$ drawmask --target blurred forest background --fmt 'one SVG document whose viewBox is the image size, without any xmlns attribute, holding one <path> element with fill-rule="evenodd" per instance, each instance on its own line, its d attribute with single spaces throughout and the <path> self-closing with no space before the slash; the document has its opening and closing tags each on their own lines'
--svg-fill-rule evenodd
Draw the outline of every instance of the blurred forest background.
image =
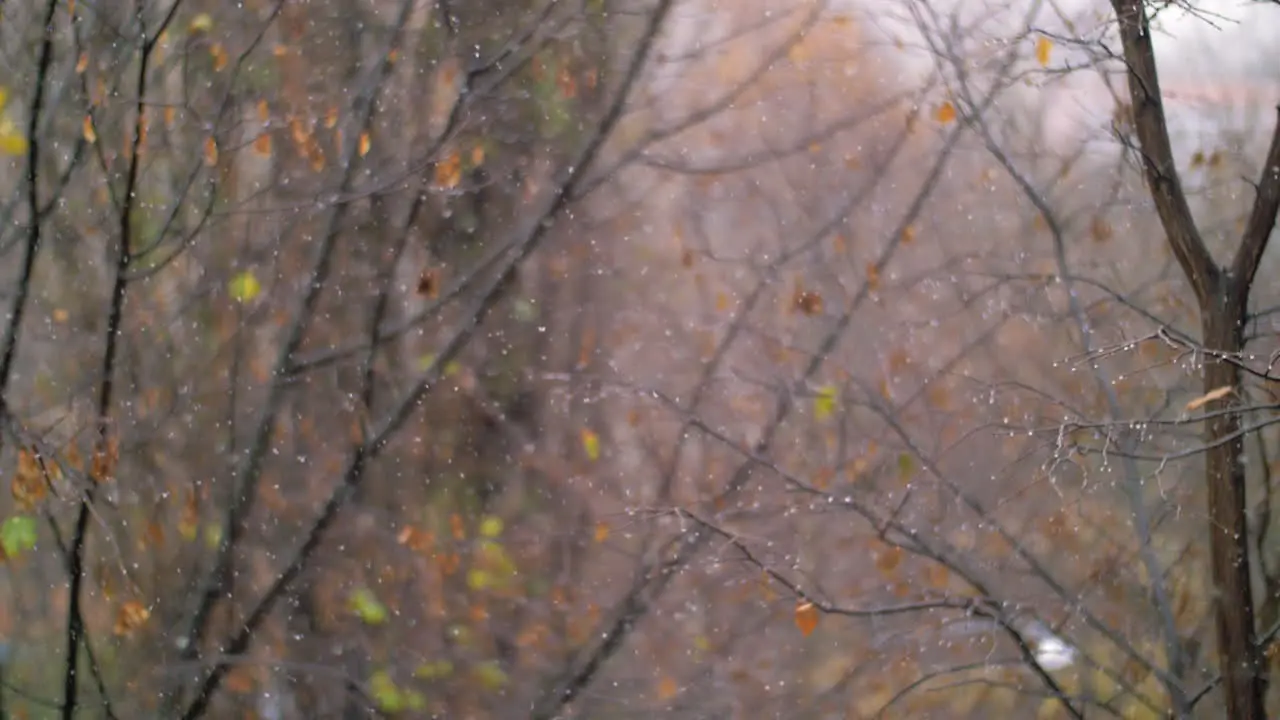
<svg viewBox="0 0 1280 720">
<path fill-rule="evenodd" d="M 1280 9 L 1036 0 L 243 0 L 12 0 L 0 3 L 0 471 L 0 718 L 677 718 L 1248 717 L 1220 658 L 1256 656 L 1242 680 L 1264 694 L 1280 628 L 1280 566 L 1271 475 L 1280 472 L 1277 257 L 1261 253 L 1275 220 L 1277 51 L 1257 28 L 1276 28 Z M 1206 310 L 1229 285 L 1246 293 L 1239 347 L 1205 347 Z M 1196 258 L 1230 257 L 1241 244 L 1247 278 L 1190 272 Z M 1241 553 L 1246 603 L 1225 589 L 1220 547 Z M 1215 495 L 1216 461 L 1243 477 L 1239 502 Z M 1138 57 L 1153 44 L 1164 95 Z M 1241 533 L 1211 522 L 1236 504 Z M 1246 626 L 1245 647 L 1220 640 Z"/>
</svg>

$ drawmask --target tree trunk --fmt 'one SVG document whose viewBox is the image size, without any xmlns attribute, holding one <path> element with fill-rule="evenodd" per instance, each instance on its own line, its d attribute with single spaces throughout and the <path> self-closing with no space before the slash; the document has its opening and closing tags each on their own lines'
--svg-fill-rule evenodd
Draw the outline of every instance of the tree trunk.
<svg viewBox="0 0 1280 720">
<path fill-rule="evenodd" d="M 1206 351 L 1203 389 L 1207 393 L 1227 386 L 1234 391 L 1204 408 L 1213 417 L 1206 422 L 1206 440 L 1211 447 L 1206 456 L 1206 475 L 1213 577 L 1215 585 L 1215 620 L 1227 714 L 1232 720 L 1265 720 L 1265 678 L 1255 635 L 1254 604 L 1250 577 L 1243 437 L 1240 431 L 1240 416 L 1235 411 L 1214 415 L 1239 403 L 1240 368 L 1234 363 L 1221 358 L 1237 358 L 1243 347 L 1243 322 L 1247 304 L 1247 290 L 1239 279 L 1225 273 L 1219 277 L 1222 284 L 1202 309 L 1203 340 Z"/>
</svg>

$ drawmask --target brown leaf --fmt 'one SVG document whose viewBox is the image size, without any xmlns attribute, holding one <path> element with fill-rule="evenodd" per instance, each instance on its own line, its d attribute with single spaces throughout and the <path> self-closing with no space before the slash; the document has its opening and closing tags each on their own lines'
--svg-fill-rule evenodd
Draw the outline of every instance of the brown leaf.
<svg viewBox="0 0 1280 720">
<path fill-rule="evenodd" d="M 1113 236 L 1114 232 L 1110 223 L 1103 216 L 1099 215 L 1093 218 L 1090 225 L 1090 235 L 1093 240 L 1100 243 L 1110 240 Z"/>
<path fill-rule="evenodd" d="M 35 453 L 27 449 L 23 448 L 18 450 L 18 468 L 11 482 L 11 493 L 15 501 L 22 510 L 29 511 L 46 496 L 46 485 L 43 473 Z"/>
<path fill-rule="evenodd" d="M 882 573 L 887 574 L 892 573 L 901 563 L 903 552 L 901 548 L 896 546 L 887 546 L 876 555 L 875 561 L 875 565 Z"/>
<path fill-rule="evenodd" d="M 803 289 L 801 286 L 797 286 L 793 294 L 792 301 L 792 306 L 793 310 L 798 311 L 808 316 L 812 316 L 820 314 L 823 310 L 823 300 L 820 294 L 816 292 Z"/>
<path fill-rule="evenodd" d="M 875 263 L 868 263 L 866 267 L 866 280 L 869 290 L 873 292 L 877 291 L 880 287 L 880 282 L 881 278 L 879 269 Z"/>
<path fill-rule="evenodd" d="M 440 280 L 438 269 L 431 268 L 423 271 L 419 279 L 416 289 L 418 295 L 431 299 L 438 299 Z"/>
</svg>

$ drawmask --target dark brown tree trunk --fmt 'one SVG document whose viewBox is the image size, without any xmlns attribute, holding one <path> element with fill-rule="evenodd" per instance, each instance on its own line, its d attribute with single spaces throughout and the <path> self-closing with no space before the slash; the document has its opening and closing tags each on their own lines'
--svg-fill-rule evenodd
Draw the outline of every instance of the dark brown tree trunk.
<svg viewBox="0 0 1280 720">
<path fill-rule="evenodd" d="M 1202 327 L 1205 350 L 1204 391 L 1208 393 L 1223 387 L 1234 388 L 1230 394 L 1208 405 L 1205 435 L 1210 448 L 1205 459 L 1211 535 L 1210 544 L 1215 588 L 1215 619 L 1227 715 L 1234 720 L 1264 720 L 1265 716 L 1265 676 L 1255 636 L 1254 606 L 1249 563 L 1243 438 L 1238 412 L 1220 412 L 1239 404 L 1240 366 L 1224 358 L 1237 358 L 1243 347 L 1243 323 L 1247 302 L 1247 287 L 1237 287 L 1241 282 L 1225 273 L 1219 277 L 1222 285 L 1202 310 Z"/>
</svg>

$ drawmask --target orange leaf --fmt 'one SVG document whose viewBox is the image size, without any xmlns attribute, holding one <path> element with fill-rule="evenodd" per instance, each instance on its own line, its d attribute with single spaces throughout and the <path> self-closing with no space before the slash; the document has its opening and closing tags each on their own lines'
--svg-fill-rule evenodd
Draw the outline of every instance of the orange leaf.
<svg viewBox="0 0 1280 720">
<path fill-rule="evenodd" d="M 90 115 L 86 115 L 83 120 L 82 133 L 83 137 L 88 144 L 93 144 L 97 142 L 97 137 L 92 116 Z"/>
<path fill-rule="evenodd" d="M 807 637 L 816 629 L 819 619 L 819 615 L 818 610 L 814 604 L 810 602 L 801 602 L 797 604 L 794 615 L 795 624 L 800 630 L 803 635 Z"/>
<path fill-rule="evenodd" d="M 89 63 L 87 52 L 82 52 L 79 57 L 75 68 L 75 74 L 83 74 L 87 68 Z"/>
<path fill-rule="evenodd" d="M 679 685 L 677 681 L 669 676 L 665 676 L 658 682 L 657 692 L 659 699 L 665 701 L 670 700 L 678 694 L 679 690 Z"/>
<path fill-rule="evenodd" d="M 121 636 L 130 634 L 139 627 L 144 624 L 149 617 L 149 610 L 139 602 L 135 600 L 126 602 L 119 608 L 113 630 L 116 635 Z"/>
<path fill-rule="evenodd" d="M 597 543 L 603 543 L 609 536 L 610 532 L 610 528 L 605 522 L 601 521 L 596 524 L 594 532 L 594 538 Z"/>
<path fill-rule="evenodd" d="M 455 152 L 436 164 L 435 173 L 435 184 L 440 187 L 446 189 L 451 189 L 455 187 L 460 183 L 461 177 L 461 159 L 458 153 Z"/>
<path fill-rule="evenodd" d="M 206 139 L 204 146 L 204 150 L 203 154 L 205 165 L 211 167 L 216 166 L 218 159 L 218 147 L 215 139 L 211 136 Z"/>
<path fill-rule="evenodd" d="M 210 53 L 213 60 L 213 69 L 220 72 L 227 65 L 228 59 L 227 53 L 221 43 L 214 43 L 210 48 Z"/>
<path fill-rule="evenodd" d="M 1187 411 L 1193 411 L 1200 408 L 1209 403 L 1227 396 L 1233 392 L 1234 387 L 1229 385 L 1217 388 L 1207 393 L 1188 402 L 1184 409 Z"/>
<path fill-rule="evenodd" d="M 948 124 L 955 121 L 957 116 L 956 110 L 952 102 L 948 100 L 939 105 L 934 114 L 934 119 L 941 124 Z"/>
<path fill-rule="evenodd" d="M 269 120 L 269 107 L 267 101 L 261 98 L 257 104 L 257 113 L 259 121 L 265 123 Z"/>
<path fill-rule="evenodd" d="M 367 155 L 371 147 L 371 140 L 368 132 L 364 132 L 360 135 L 358 151 L 361 158 Z"/>
</svg>

